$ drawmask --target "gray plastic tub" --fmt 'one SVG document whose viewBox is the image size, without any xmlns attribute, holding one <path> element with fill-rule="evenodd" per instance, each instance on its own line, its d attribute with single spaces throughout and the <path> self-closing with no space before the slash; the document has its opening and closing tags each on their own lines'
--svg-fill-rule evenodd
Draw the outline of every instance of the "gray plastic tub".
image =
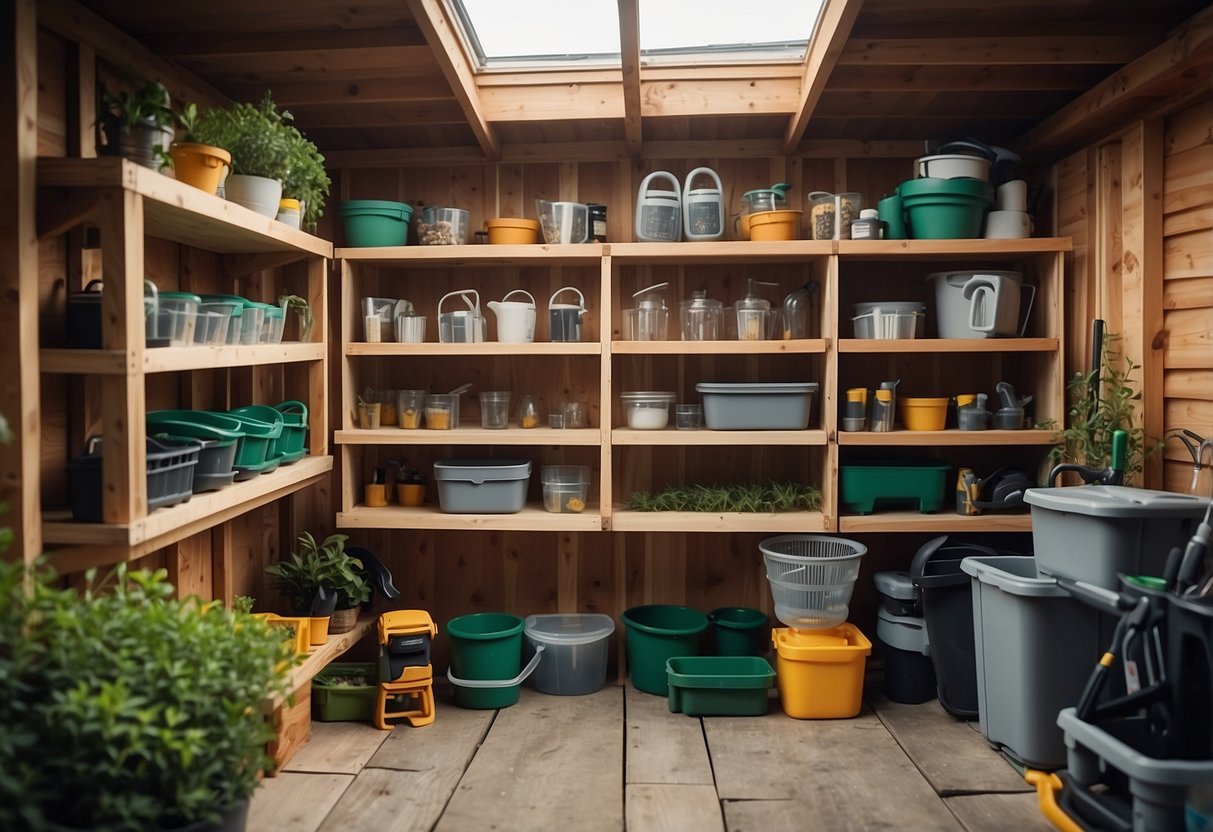
<svg viewBox="0 0 1213 832">
<path fill-rule="evenodd" d="M 1031 768 L 1056 769 L 1066 765 L 1066 754 L 1062 731 L 1056 726 L 1057 714 L 1063 708 L 1076 705 L 1095 664 L 1107 643 L 1101 635 L 1101 614 L 1070 597 L 1051 577 L 1039 577 L 1032 557 L 968 557 L 961 561 L 961 569 L 971 577 L 979 719 L 982 733 L 990 743 Z"/>
<path fill-rule="evenodd" d="M 596 692 L 604 686 L 606 676 L 609 638 L 615 628 L 613 619 L 606 615 L 585 613 L 532 615 L 526 618 L 524 631 L 531 654 L 540 643 L 544 646 L 543 657 L 532 677 L 535 688 L 544 693 L 558 695 L 581 695 Z"/>
<path fill-rule="evenodd" d="M 1031 505 L 1034 550 L 1038 568 L 1041 572 L 1092 583 L 1110 589 L 1118 589 L 1117 573 L 1162 576 L 1169 548 L 1186 544 L 1203 514 L 1208 503 L 1194 496 L 1120 486 L 1081 486 L 1077 487 L 1028 489 L 1024 500 Z"/>
<path fill-rule="evenodd" d="M 437 484 L 440 508 L 445 513 L 481 514 L 506 514 L 520 512 L 525 504 L 532 462 L 525 460 L 441 460 L 434 463 L 434 477 Z"/>
<path fill-rule="evenodd" d="M 813 399 L 819 388 L 818 383 L 698 383 L 695 389 L 702 394 L 706 428 L 714 430 L 805 430 L 808 425 Z"/>
<path fill-rule="evenodd" d="M 1183 829 L 1186 803 L 1189 786 L 1213 783 L 1213 761 L 1154 759 L 1142 753 L 1125 741 L 1137 725 L 1132 719 L 1118 725 L 1120 737 L 1101 728 L 1078 719 L 1073 708 L 1065 708 L 1058 714 L 1057 724 L 1063 730 L 1067 752 L 1067 768 L 1073 780 L 1085 787 L 1107 782 L 1110 768 L 1128 776 L 1132 810 L 1132 829 L 1143 831 Z"/>
</svg>

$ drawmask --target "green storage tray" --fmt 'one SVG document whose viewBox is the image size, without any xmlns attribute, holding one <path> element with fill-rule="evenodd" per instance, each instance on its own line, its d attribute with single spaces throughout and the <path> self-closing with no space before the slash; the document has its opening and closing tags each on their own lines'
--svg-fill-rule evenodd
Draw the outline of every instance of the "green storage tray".
<svg viewBox="0 0 1213 832">
<path fill-rule="evenodd" d="M 840 466 L 840 501 L 844 511 L 866 515 L 873 512 L 878 504 L 885 508 L 915 508 L 922 513 L 937 512 L 944 506 L 951 467 L 948 463 L 930 459 L 906 459 L 902 460 L 877 460 L 848 463 Z"/>
<path fill-rule="evenodd" d="M 681 712 L 693 716 L 761 716 L 768 712 L 768 691 L 775 685 L 775 672 L 765 659 L 753 656 L 684 656 L 669 658 L 666 663 L 668 683 L 669 710 L 673 713 Z"/>
<path fill-rule="evenodd" d="M 283 429 L 279 447 L 284 455 L 283 464 L 288 464 L 301 458 L 306 452 L 306 436 L 308 428 L 308 411 L 305 403 L 295 400 L 288 400 L 272 406 L 281 414 L 283 422 Z"/>
<path fill-rule="evenodd" d="M 321 722 L 348 721 L 368 723 L 372 721 L 378 687 L 378 683 L 362 686 L 334 685 L 331 680 L 339 677 L 360 674 L 371 680 L 377 680 L 377 665 L 373 663 L 346 663 L 334 662 L 319 672 L 313 680 L 311 693 L 313 717 Z"/>
</svg>

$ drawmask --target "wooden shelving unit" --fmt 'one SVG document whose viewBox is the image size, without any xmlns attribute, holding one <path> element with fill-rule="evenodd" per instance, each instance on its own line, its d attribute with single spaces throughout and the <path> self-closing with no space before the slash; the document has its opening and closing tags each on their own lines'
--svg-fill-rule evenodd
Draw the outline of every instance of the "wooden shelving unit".
<svg viewBox="0 0 1213 832">
<path fill-rule="evenodd" d="M 463 529 L 509 531 L 602 531 L 604 518 L 592 501 L 582 513 L 550 513 L 538 505 L 526 505 L 520 512 L 511 514 L 449 514 L 441 512 L 436 505 L 420 507 L 389 506 L 380 508 L 370 508 L 359 505 L 338 515 L 337 525 L 342 528 L 437 530 L 446 529 Z"/>
<path fill-rule="evenodd" d="M 845 446 L 875 446 L 886 447 L 909 446 L 969 446 L 982 447 L 987 446 L 1052 445 L 1054 432 L 1047 430 L 995 430 L 973 431 L 948 430 L 940 431 L 918 431 L 897 430 L 889 432 L 838 432 L 838 444 Z"/>
<path fill-rule="evenodd" d="M 326 643 L 312 650 L 300 665 L 292 669 L 285 688 L 291 692 L 297 691 L 304 684 L 311 681 L 319 672 L 348 651 L 364 637 L 373 631 L 378 620 L 376 616 L 361 615 L 352 629 L 346 633 L 331 635 Z M 277 709 L 282 703 L 282 697 L 274 696 L 268 702 L 269 710 Z"/>
<path fill-rule="evenodd" d="M 610 520 L 610 530 L 622 532 L 676 532 L 691 533 L 706 532 L 720 533 L 738 532 L 785 533 L 831 531 L 830 524 L 822 512 L 751 513 L 665 512 L 641 512 L 616 509 Z"/>
<path fill-rule="evenodd" d="M 998 532 L 1027 532 L 1032 530 L 1030 514 L 986 514 L 975 516 L 964 516 L 946 511 L 933 514 L 924 514 L 908 511 L 881 512 L 868 515 L 842 515 L 838 521 L 838 531 L 862 533 L 891 532 L 957 533 Z"/>
</svg>

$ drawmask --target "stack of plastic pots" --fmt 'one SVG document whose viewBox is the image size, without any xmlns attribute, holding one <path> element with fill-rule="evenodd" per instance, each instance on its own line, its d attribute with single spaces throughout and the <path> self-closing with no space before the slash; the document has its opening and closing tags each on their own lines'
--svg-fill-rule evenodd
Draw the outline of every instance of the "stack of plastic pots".
<svg viewBox="0 0 1213 832">
<path fill-rule="evenodd" d="M 770 538 L 760 544 L 774 601 L 776 617 L 788 627 L 772 629 L 772 641 L 776 649 L 778 689 L 784 712 L 794 718 L 850 718 L 860 713 L 865 662 L 872 645 L 859 629 L 846 621 L 852 591 L 866 547 L 854 541 L 832 536 L 793 534 Z"/>
</svg>

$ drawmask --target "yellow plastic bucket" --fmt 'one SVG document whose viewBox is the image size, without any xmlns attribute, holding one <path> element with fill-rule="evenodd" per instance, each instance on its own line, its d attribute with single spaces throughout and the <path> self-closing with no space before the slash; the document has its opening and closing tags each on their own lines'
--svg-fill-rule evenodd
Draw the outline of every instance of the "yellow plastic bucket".
<svg viewBox="0 0 1213 832">
<path fill-rule="evenodd" d="M 177 142 L 170 147 L 170 156 L 173 162 L 174 173 L 177 180 L 198 188 L 212 195 L 216 193 L 225 166 L 231 164 L 231 155 L 227 150 L 217 147 L 189 142 Z"/>
<path fill-rule="evenodd" d="M 900 399 L 901 417 L 906 429 L 912 431 L 940 431 L 945 429 L 948 400 L 946 397 L 931 398 L 904 397 Z"/>
<path fill-rule="evenodd" d="M 540 221 L 521 218 L 497 218 L 487 220 L 485 224 L 488 234 L 488 244 L 536 244 L 539 240 Z"/>
<path fill-rule="evenodd" d="M 871 642 L 850 622 L 831 629 L 816 631 L 800 631 L 789 628 L 772 629 L 772 641 L 775 647 L 778 691 L 784 712 L 790 717 L 800 719 L 854 718 L 860 712 L 866 658 L 871 652 Z"/>
<path fill-rule="evenodd" d="M 749 239 L 753 241 L 774 241 L 795 240 L 799 238 L 799 228 L 802 210 L 776 210 L 778 211 L 761 212 L 748 215 Z"/>
</svg>

